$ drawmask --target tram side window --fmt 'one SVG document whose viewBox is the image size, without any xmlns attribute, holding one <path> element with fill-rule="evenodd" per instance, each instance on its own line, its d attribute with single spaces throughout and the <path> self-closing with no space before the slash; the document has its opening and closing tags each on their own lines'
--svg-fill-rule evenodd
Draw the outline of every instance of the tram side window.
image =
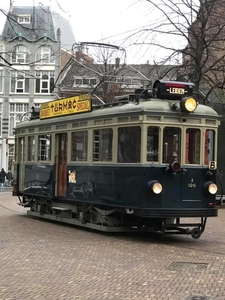
<svg viewBox="0 0 225 300">
<path fill-rule="evenodd" d="M 20 162 L 26 161 L 25 160 L 25 138 L 19 138 L 19 142 L 18 157 Z"/>
<path fill-rule="evenodd" d="M 186 144 L 185 159 L 185 163 L 188 164 L 200 164 L 200 130 L 198 129 L 190 129 L 190 128 L 186 130 Z"/>
<path fill-rule="evenodd" d="M 157 127 L 150 127 L 148 128 L 147 137 L 147 161 L 158 161 L 158 157 L 159 141 L 159 128 Z"/>
<path fill-rule="evenodd" d="M 214 160 L 215 158 L 215 134 L 214 130 L 206 130 L 205 133 L 204 151 L 204 164 L 207 165 L 209 164 L 209 162 Z"/>
<path fill-rule="evenodd" d="M 181 157 L 181 130 L 180 128 L 172 127 L 165 127 L 163 133 L 163 163 L 170 163 L 174 161 L 180 161 Z"/>
<path fill-rule="evenodd" d="M 138 125 L 134 127 L 120 127 L 118 130 L 118 162 L 121 163 L 138 163 L 140 162 L 140 158 L 141 138 L 141 129 Z"/>
<path fill-rule="evenodd" d="M 29 136 L 28 139 L 28 161 L 34 161 L 35 145 L 35 138 L 33 136 Z"/>
<path fill-rule="evenodd" d="M 88 132 L 86 131 L 80 131 L 78 132 L 72 132 L 72 146 L 71 157 L 71 161 L 87 161 L 88 142 Z"/>
<path fill-rule="evenodd" d="M 100 130 L 94 130 L 93 151 L 93 161 L 112 161 L 112 148 L 113 134 L 113 130 L 111 129 L 102 129 Z"/>
<path fill-rule="evenodd" d="M 41 161 L 47 161 L 51 160 L 51 136 L 49 135 L 39 135 L 38 138 L 38 160 Z"/>
</svg>

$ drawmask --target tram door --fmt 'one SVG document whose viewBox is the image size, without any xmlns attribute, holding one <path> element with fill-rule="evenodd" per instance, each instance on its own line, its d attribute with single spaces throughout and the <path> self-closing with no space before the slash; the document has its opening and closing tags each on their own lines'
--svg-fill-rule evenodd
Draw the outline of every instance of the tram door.
<svg viewBox="0 0 225 300">
<path fill-rule="evenodd" d="M 67 134 L 65 133 L 61 133 L 63 134 L 58 134 L 56 137 L 57 142 L 58 140 L 58 145 L 55 158 L 57 177 L 56 175 L 57 181 L 57 188 L 56 192 L 58 197 L 66 197 L 67 185 Z"/>
</svg>

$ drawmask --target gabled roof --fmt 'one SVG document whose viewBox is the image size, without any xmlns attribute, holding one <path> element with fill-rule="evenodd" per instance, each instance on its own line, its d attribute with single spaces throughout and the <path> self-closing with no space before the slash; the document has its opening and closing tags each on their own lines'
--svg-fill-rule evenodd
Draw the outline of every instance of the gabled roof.
<svg viewBox="0 0 225 300">
<path fill-rule="evenodd" d="M 2 34 L 2 39 L 4 40 L 11 41 L 21 36 L 28 41 L 33 42 L 39 40 L 40 38 L 47 37 L 53 41 L 57 41 L 57 29 L 60 28 L 61 34 L 61 46 L 69 50 L 75 42 L 74 35 L 70 23 L 65 19 L 58 14 L 50 11 L 50 7 L 44 6 L 19 6 L 17 7 L 12 7 L 10 11 L 6 20 Z M 18 23 L 18 16 L 31 16 L 30 23 Z"/>
<path fill-rule="evenodd" d="M 115 65 L 111 64 L 107 66 L 107 73 L 104 72 L 104 64 L 80 64 L 75 61 L 71 64 L 63 78 L 60 84 L 61 88 L 73 89 L 74 77 L 81 77 L 86 78 L 88 77 L 101 78 L 101 75 L 108 76 L 112 82 L 114 77 L 120 78 L 126 79 L 127 78 L 133 78 L 143 80 L 147 80 L 153 84 L 155 80 L 161 79 L 168 80 L 176 80 L 177 78 L 178 71 L 180 67 L 179 65 L 159 65 L 141 64 L 121 65 L 117 68 L 115 68 Z"/>
</svg>

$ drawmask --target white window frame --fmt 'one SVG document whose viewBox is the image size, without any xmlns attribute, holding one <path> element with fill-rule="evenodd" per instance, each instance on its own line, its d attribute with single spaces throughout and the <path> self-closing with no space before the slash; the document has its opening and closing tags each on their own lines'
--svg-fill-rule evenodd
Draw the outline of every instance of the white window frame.
<svg viewBox="0 0 225 300">
<path fill-rule="evenodd" d="M 35 89 L 35 93 L 38 94 L 50 94 L 51 92 L 51 81 L 52 77 L 54 80 L 55 76 L 54 71 L 36 71 L 36 76 Z M 48 78 L 45 78 L 47 74 Z M 37 90 L 39 87 L 39 91 Z"/>
<path fill-rule="evenodd" d="M 10 89 L 11 94 L 12 93 L 17 93 L 15 94 L 22 93 L 29 93 L 29 78 L 23 73 L 21 73 L 17 71 L 11 71 Z"/>
<path fill-rule="evenodd" d="M 4 75 L 4 70 L 2 70 L 4 69 L 0 70 L 0 93 L 3 93 L 3 85 L 4 79 L 3 81 Z"/>
<path fill-rule="evenodd" d="M 31 15 L 17 15 L 17 22 L 20 24 L 30 24 L 31 22 Z"/>
<path fill-rule="evenodd" d="M 98 79 L 94 77 L 74 77 L 74 82 L 73 87 L 95 87 L 97 85 L 98 81 Z M 93 81 L 94 79 L 95 83 L 91 83 L 91 81 Z"/>
<path fill-rule="evenodd" d="M 29 59 L 30 55 L 28 54 L 30 54 L 29 50 L 24 46 L 23 45 L 19 45 L 17 46 L 12 49 L 11 62 L 14 63 L 26 63 L 30 62 L 30 57 Z"/>
<path fill-rule="evenodd" d="M 1 43 L 0 48 L 0 53 L 3 58 L 4 47 Z M 3 62 L 4 63 L 3 59 L 1 58 L 0 57 L 0 62 Z"/>
<path fill-rule="evenodd" d="M 16 126 L 17 124 L 21 122 L 22 118 L 22 116 L 29 112 L 30 108 L 30 104 L 28 103 L 10 103 L 10 108 L 9 127 L 9 135 L 12 136 L 13 136 L 13 130 Z"/>
<path fill-rule="evenodd" d="M 49 46 L 43 46 L 39 47 L 36 53 L 36 63 L 39 64 L 51 64 L 55 63 L 55 59 L 53 49 Z"/>
</svg>

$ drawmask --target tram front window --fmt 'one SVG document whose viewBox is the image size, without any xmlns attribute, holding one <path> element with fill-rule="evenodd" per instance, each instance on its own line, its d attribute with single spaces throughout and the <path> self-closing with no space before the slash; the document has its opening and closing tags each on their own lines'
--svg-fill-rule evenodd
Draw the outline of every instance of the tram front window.
<svg viewBox="0 0 225 300">
<path fill-rule="evenodd" d="M 215 160 L 215 131 L 213 130 L 206 130 L 205 133 L 204 151 L 204 164 L 207 165 L 210 163 L 208 162 Z"/>
<path fill-rule="evenodd" d="M 185 159 L 185 163 L 188 164 L 200 164 L 200 130 L 198 129 L 190 129 L 190 128 L 186 130 L 186 144 Z"/>
<path fill-rule="evenodd" d="M 181 130 L 180 128 L 172 127 L 165 127 L 163 133 L 163 163 L 171 163 L 174 161 L 180 161 L 181 157 Z"/>
<path fill-rule="evenodd" d="M 148 128 L 147 137 L 147 161 L 153 161 L 157 162 L 158 161 L 158 157 L 159 141 L 159 128 L 157 127 L 150 127 Z"/>
</svg>

